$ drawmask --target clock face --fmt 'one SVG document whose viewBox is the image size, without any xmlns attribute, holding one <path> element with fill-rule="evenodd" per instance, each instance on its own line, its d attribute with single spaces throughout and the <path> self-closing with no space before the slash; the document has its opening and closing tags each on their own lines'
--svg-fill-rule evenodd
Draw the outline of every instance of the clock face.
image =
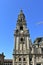
<svg viewBox="0 0 43 65">
<path fill-rule="evenodd" d="M 21 30 L 21 33 L 23 33 L 23 30 Z"/>
</svg>

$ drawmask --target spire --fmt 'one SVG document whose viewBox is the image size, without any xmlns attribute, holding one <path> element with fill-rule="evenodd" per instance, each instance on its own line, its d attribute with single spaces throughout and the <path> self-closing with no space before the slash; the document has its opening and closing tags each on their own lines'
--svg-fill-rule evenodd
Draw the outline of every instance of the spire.
<svg viewBox="0 0 43 65">
<path fill-rule="evenodd" d="M 22 10 L 20 10 L 20 14 L 18 15 L 18 19 L 25 19 L 25 16 Z"/>
<path fill-rule="evenodd" d="M 26 24 L 25 16 L 22 9 L 21 11 L 20 9 L 20 14 L 18 16 L 18 20 L 17 20 L 19 24 L 24 24 L 22 23 Z"/>
<path fill-rule="evenodd" d="M 20 10 L 20 14 L 23 14 L 23 10 Z"/>
</svg>

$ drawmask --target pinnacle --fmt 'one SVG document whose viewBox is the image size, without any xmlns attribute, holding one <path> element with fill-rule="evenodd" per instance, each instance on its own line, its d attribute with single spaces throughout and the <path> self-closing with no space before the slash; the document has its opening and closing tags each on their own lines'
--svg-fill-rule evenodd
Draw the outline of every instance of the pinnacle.
<svg viewBox="0 0 43 65">
<path fill-rule="evenodd" d="M 23 14 L 23 10 L 20 10 L 20 14 Z"/>
<path fill-rule="evenodd" d="M 19 17 L 24 17 L 25 19 L 25 16 L 22 9 L 20 11 Z"/>
<path fill-rule="evenodd" d="M 23 13 L 23 10 L 20 10 L 20 13 Z"/>
</svg>

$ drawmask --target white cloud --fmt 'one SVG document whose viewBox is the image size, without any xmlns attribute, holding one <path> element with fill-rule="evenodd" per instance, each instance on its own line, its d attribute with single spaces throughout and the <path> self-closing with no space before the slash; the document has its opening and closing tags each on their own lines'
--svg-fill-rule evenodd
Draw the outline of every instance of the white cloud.
<svg viewBox="0 0 43 65">
<path fill-rule="evenodd" d="M 35 23 L 38 25 L 43 24 L 43 21 L 41 21 L 39 22 Z"/>
</svg>

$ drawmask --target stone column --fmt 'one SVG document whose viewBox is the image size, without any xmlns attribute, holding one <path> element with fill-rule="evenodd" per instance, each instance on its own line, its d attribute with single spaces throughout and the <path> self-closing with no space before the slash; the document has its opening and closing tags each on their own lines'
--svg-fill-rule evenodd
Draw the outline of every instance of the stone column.
<svg viewBox="0 0 43 65">
<path fill-rule="evenodd" d="M 34 54 L 33 57 L 33 65 L 36 65 L 36 59 Z"/>
<path fill-rule="evenodd" d="M 40 54 L 42 53 L 41 48 L 41 46 L 40 48 L 39 46 Z"/>
<path fill-rule="evenodd" d="M 23 57 L 25 55 L 22 55 L 21 59 L 22 58 L 21 60 L 22 64 L 23 65 Z"/>
<path fill-rule="evenodd" d="M 15 62 L 14 57 L 14 55 L 13 58 L 13 65 L 14 65 L 14 60 Z"/>
<path fill-rule="evenodd" d="M 36 65 L 36 61 L 35 54 L 35 47 L 33 45 L 32 49 L 33 59 L 32 58 L 33 64 L 34 65 Z"/>
<path fill-rule="evenodd" d="M 30 59 L 28 54 L 27 57 L 27 65 L 30 65 Z"/>
<path fill-rule="evenodd" d="M 29 41 L 29 37 L 27 37 L 27 49 L 29 49 L 29 43 L 30 45 Z"/>
<path fill-rule="evenodd" d="M 18 50 L 19 46 L 19 37 L 16 37 L 16 41 L 15 46 L 16 44 L 16 50 Z"/>
</svg>

